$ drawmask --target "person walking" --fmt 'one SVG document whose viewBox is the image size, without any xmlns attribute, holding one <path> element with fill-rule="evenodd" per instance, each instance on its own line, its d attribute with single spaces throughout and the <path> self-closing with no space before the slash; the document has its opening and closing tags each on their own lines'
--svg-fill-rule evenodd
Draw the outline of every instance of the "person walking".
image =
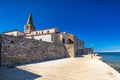
<svg viewBox="0 0 120 80">
<path fill-rule="evenodd" d="M 91 60 L 93 57 L 92 52 L 91 54 Z"/>
<path fill-rule="evenodd" d="M 96 54 L 95 51 L 94 53 L 93 51 L 95 57 Z"/>
</svg>

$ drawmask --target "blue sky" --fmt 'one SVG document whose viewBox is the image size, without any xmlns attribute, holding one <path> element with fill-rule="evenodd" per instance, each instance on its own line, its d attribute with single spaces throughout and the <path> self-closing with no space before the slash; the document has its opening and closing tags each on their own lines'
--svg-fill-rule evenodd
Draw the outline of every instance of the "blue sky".
<svg viewBox="0 0 120 80">
<path fill-rule="evenodd" d="M 23 31 L 24 24 L 26 23 L 29 12 L 31 12 L 33 16 L 33 21 L 36 28 L 37 29 L 41 29 L 54 27 L 58 27 L 60 31 L 65 31 L 71 33 L 75 35 L 80 39 L 84 40 L 85 42 L 85 47 L 90 47 L 91 42 L 95 51 L 120 51 L 120 6 L 120 1 L 118 0 L 1 0 L 0 5 L 0 32 L 8 31 L 17 29 Z"/>
</svg>

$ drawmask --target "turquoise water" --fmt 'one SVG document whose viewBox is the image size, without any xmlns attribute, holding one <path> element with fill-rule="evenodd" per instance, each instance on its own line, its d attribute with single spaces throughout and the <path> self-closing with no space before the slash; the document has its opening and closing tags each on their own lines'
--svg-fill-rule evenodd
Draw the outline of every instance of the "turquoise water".
<svg viewBox="0 0 120 80">
<path fill-rule="evenodd" d="M 100 52 L 102 53 L 98 53 L 102 58 L 103 61 L 108 64 L 112 67 L 115 68 L 119 73 L 120 71 L 120 52 Z"/>
</svg>

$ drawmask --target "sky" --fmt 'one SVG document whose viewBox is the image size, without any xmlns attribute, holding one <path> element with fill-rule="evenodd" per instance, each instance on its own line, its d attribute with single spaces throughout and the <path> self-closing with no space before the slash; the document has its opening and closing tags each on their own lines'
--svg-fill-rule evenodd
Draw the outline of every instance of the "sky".
<svg viewBox="0 0 120 80">
<path fill-rule="evenodd" d="M 85 47 L 90 47 L 90 44 L 92 44 L 94 49 L 94 51 L 101 52 L 99 51 L 109 52 L 107 51 L 115 52 L 113 51 L 117 52 L 120 51 L 120 1 L 118 0 L 0 0 L 0 33 L 7 31 L 14 30 L 18 30 L 23 31 L 24 27 L 25 23 L 26 24 L 29 12 L 30 13 L 32 13 L 33 21 L 34 25 L 36 28 L 36 30 L 44 29 L 47 28 L 58 27 L 60 32 L 66 32 L 74 34 L 76 37 L 82 40 L 84 40 L 85 44 Z"/>
</svg>

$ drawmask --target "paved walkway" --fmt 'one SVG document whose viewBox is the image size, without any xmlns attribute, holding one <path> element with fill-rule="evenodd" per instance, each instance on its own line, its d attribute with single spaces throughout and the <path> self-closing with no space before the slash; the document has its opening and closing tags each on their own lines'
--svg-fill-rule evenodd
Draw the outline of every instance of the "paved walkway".
<svg viewBox="0 0 120 80">
<path fill-rule="evenodd" d="M 117 72 L 115 70 L 104 63 L 102 61 L 98 60 L 98 57 L 94 58 L 95 59 L 90 59 L 90 56 L 88 55 L 80 58 L 69 58 L 56 60 L 44 62 L 34 64 L 30 64 L 21 66 L 17 66 L 17 68 L 9 68 L 11 69 L 5 68 L 0 68 L 0 80 L 120 80 L 120 74 Z"/>
</svg>

